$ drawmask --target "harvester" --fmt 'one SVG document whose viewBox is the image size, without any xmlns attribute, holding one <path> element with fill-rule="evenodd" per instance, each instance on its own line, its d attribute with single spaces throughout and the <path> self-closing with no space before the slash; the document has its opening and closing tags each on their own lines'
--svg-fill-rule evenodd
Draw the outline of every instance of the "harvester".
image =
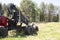
<svg viewBox="0 0 60 40">
<path fill-rule="evenodd" d="M 19 8 L 18 10 L 14 4 L 10 4 L 8 5 L 8 9 L 7 16 L 6 17 L 1 14 L 3 13 L 2 9 L 0 9 L 0 37 L 6 37 L 8 34 L 9 29 L 10 30 L 14 30 L 14 29 L 18 31 L 20 31 L 24 30 L 24 34 L 25 33 L 30 35 L 33 34 L 33 33 L 38 31 L 38 27 L 34 24 L 30 25 L 30 22 L 27 17 L 24 16 L 21 12 L 20 10 L 19 12 Z M 23 24 L 22 23 L 26 24 L 26 26 L 22 26 Z M 20 23 L 21 24 L 17 25 L 18 21 Z M 1 8 L 1 4 L 0 7 Z"/>
</svg>

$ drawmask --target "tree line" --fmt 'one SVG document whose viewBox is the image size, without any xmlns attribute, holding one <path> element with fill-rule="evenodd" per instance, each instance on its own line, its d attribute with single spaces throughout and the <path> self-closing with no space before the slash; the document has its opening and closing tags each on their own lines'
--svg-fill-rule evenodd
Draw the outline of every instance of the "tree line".
<svg viewBox="0 0 60 40">
<path fill-rule="evenodd" d="M 20 4 L 20 7 L 16 6 L 21 12 L 23 15 L 27 17 L 30 21 L 31 22 L 59 22 L 60 20 L 60 7 L 53 4 L 52 3 L 46 4 L 43 2 L 42 1 L 39 7 L 38 7 L 36 3 L 31 0 L 22 0 Z M 2 15 L 6 16 L 6 15 L 8 11 L 7 10 L 7 6 L 8 5 L 4 4 L 3 5 L 0 3 L 0 14 L 1 12 L 1 7 L 3 11 L 2 14 Z M 2 8 L 1 6 L 2 5 Z"/>
</svg>

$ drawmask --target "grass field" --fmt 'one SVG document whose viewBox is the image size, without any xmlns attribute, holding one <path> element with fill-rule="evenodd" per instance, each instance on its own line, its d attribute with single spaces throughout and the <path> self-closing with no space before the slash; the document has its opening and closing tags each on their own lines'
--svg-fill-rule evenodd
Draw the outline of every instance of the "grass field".
<svg viewBox="0 0 60 40">
<path fill-rule="evenodd" d="M 60 23 L 56 23 L 53 22 L 49 23 L 37 23 L 36 26 L 37 24 L 39 28 L 38 35 L 32 35 L 21 37 L 22 36 L 15 37 L 11 37 L 1 38 L 0 40 L 60 40 Z"/>
</svg>

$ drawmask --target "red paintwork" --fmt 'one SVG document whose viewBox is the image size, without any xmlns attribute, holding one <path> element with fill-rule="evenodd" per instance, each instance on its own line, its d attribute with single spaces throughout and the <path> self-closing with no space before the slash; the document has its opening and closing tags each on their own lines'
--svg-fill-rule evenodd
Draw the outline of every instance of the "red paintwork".
<svg viewBox="0 0 60 40">
<path fill-rule="evenodd" d="M 3 16 L 0 16 L 0 26 L 6 26 L 7 24 L 7 22 L 8 18 Z"/>
</svg>

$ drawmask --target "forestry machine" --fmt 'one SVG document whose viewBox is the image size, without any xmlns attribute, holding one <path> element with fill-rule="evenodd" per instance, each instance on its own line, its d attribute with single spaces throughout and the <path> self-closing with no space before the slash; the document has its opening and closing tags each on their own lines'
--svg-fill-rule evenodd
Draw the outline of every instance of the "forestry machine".
<svg viewBox="0 0 60 40">
<path fill-rule="evenodd" d="M 11 3 L 10 5 L 9 3 L 7 10 L 8 10 L 7 15 L 8 16 L 4 16 L 2 15 L 3 13 L 2 6 L 0 4 L 0 37 L 6 37 L 8 35 L 8 31 L 11 30 L 16 29 L 14 30 L 21 31 L 22 31 L 23 29 L 24 33 L 31 35 L 29 34 L 32 34 L 36 32 L 37 34 L 38 28 L 35 24 L 30 25 L 30 20 L 29 22 L 28 18 L 25 17 L 21 12 L 20 10 L 19 12 L 19 10 L 15 5 Z M 26 24 L 26 26 L 22 26 L 23 24 L 22 23 Z M 19 23 L 19 25 L 16 24 Z"/>
</svg>

